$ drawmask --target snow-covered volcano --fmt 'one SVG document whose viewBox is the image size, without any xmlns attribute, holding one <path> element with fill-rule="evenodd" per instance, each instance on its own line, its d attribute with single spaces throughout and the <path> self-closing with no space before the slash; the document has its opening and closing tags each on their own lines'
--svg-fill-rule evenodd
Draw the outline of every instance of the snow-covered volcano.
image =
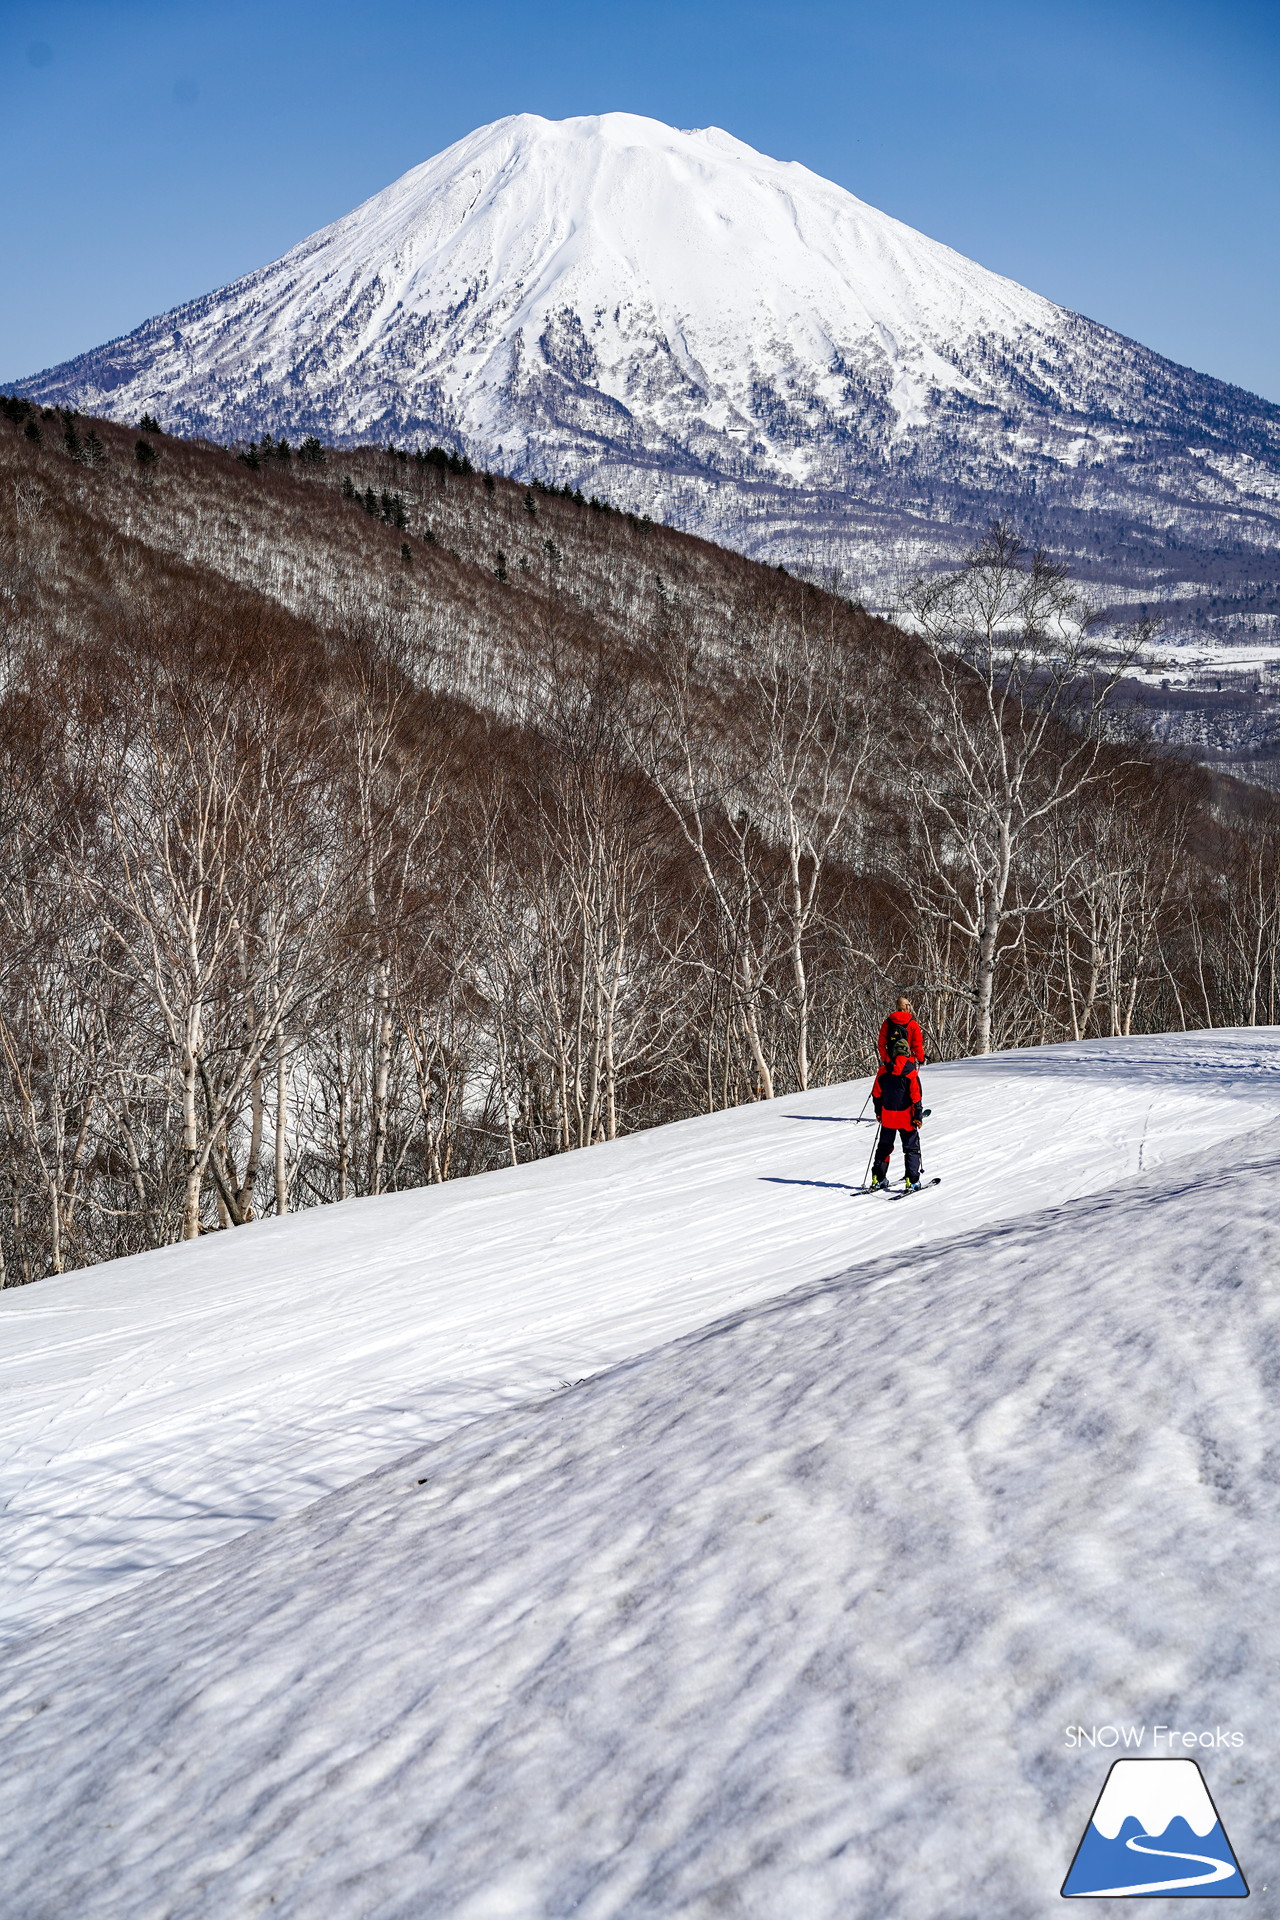
<svg viewBox="0 0 1280 1920">
<path fill-rule="evenodd" d="M 1280 409 L 1173 364 L 929 240 L 798 164 L 772 161 L 717 128 L 681 131 L 633 114 L 615 113 L 553 122 L 525 113 L 479 129 L 257 273 L 150 322 L 123 339 L 19 384 L 31 396 L 131 420 L 149 408 L 171 428 L 223 438 L 314 432 L 332 440 L 459 441 L 480 461 L 514 473 L 573 480 L 770 558 L 841 564 L 882 583 L 898 564 L 957 549 L 997 510 L 1108 571 L 1120 597 L 1197 597 L 1181 624 L 1194 626 L 1205 570 L 1168 568 L 1170 543 L 1235 552 L 1211 577 L 1220 588 L 1239 584 L 1241 555 L 1280 546 Z M 1254 592 L 1233 611 L 1254 630 L 1280 608 Z"/>
<path fill-rule="evenodd" d="M 808 483 L 830 479 L 839 465 L 809 414 L 816 398 L 833 420 L 860 406 L 886 443 L 922 421 L 939 391 L 976 393 L 991 382 L 958 369 L 980 340 L 1010 350 L 1033 336 L 1055 335 L 1064 316 L 1051 304 L 902 225 L 797 164 L 772 161 L 717 128 L 681 132 L 632 114 L 554 121 L 514 115 L 468 136 L 260 272 L 154 322 L 111 349 L 54 371 L 39 386 L 78 384 L 80 398 L 126 414 L 154 405 L 172 422 L 224 435 L 256 431 L 261 420 L 322 426 L 341 439 L 451 431 L 499 459 L 545 458 L 542 423 L 702 452 L 717 466 L 764 464 L 777 477 Z"/>
</svg>

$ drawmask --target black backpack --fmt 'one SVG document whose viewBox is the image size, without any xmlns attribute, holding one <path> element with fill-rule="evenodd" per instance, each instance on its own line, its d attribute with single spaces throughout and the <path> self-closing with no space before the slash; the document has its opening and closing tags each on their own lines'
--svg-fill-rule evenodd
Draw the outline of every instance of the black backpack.
<svg viewBox="0 0 1280 1920">
<path fill-rule="evenodd" d="M 897 1057 L 911 1056 L 911 1045 L 908 1037 L 906 1022 L 900 1016 L 889 1016 L 889 1028 L 885 1042 L 885 1050 L 890 1067 L 893 1071 Z"/>
</svg>

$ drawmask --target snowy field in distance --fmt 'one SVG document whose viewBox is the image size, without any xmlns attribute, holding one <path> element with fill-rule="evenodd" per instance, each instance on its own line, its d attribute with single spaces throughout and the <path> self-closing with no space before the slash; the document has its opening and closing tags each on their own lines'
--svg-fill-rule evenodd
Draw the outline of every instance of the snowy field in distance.
<svg viewBox="0 0 1280 1920">
<path fill-rule="evenodd" d="M 1161 641 L 1152 649 L 1147 663 L 1130 669 L 1127 677 L 1152 685 L 1159 685 L 1166 681 L 1173 687 L 1188 685 L 1196 676 L 1211 674 L 1216 669 L 1222 670 L 1224 681 L 1240 675 L 1260 675 L 1266 682 L 1280 672 L 1280 642 L 1274 639 L 1269 642 L 1206 642 L 1202 640 Z"/>
<path fill-rule="evenodd" d="M 1280 1038 L 1252 1030 L 1032 1050 L 927 1069 L 926 1170 L 945 1175 L 943 1187 L 910 1202 L 849 1195 L 865 1168 L 874 1128 L 854 1122 L 870 1087 L 866 1080 L 669 1126 L 580 1153 L 428 1189 L 305 1212 L 0 1294 L 0 1497 L 5 1515 L 0 1635 L 22 1633 L 285 1514 L 467 1422 L 542 1396 L 739 1309 L 862 1262 L 1073 1199 L 1280 1117 Z"/>
<path fill-rule="evenodd" d="M 277 1436 L 336 1465 L 337 1408 L 370 1453 L 408 1431 L 357 1412 L 400 1355 L 422 1426 L 454 1424 L 451 1435 L 266 1528 L 239 1514 L 240 1538 L 141 1585 L 122 1584 L 105 1604 L 9 1646 L 1 1688 L 0 1874 L 7 1920 L 218 1920 L 270 1913 L 284 1920 L 673 1920 L 1016 1920 L 1060 1911 L 1058 1889 L 1106 1773 L 1107 1756 L 1066 1748 L 1066 1725 L 1126 1721 L 1240 1729 L 1243 1750 L 1202 1756 L 1205 1774 L 1262 1913 L 1275 1901 L 1275 1735 L 1280 1681 L 1280 1037 L 1273 1030 L 1049 1049 L 932 1071 L 932 1162 L 947 1184 L 920 1200 L 846 1199 L 835 1184 L 856 1172 L 858 1088 L 715 1117 L 490 1180 L 282 1223 L 139 1261 L 58 1282 L 65 1355 L 49 1322 L 28 1354 L 20 1406 L 44 1401 L 52 1457 L 77 1405 L 86 1462 L 174 1442 L 173 1497 L 225 1395 L 264 1400 L 260 1459 Z M 124 1318 L 92 1327 L 93 1284 L 133 1301 L 157 1377 L 128 1369 Z M 608 1367 L 630 1344 L 652 1349 L 566 1391 L 518 1405 L 562 1365 Z M 272 1483 L 261 1462 L 254 1502 L 298 1502 L 300 1467 Z M 225 1476 L 254 1452 L 243 1436 L 209 1470 Z M 122 1538 L 145 1515 L 125 1503 L 114 1517 Z M 111 1493 L 100 1466 L 79 1483 Z"/>
</svg>

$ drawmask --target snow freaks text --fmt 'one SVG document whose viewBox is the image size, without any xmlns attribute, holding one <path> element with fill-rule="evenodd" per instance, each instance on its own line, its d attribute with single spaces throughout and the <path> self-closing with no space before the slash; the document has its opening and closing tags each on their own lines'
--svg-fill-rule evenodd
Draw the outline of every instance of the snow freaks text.
<svg viewBox="0 0 1280 1920">
<path fill-rule="evenodd" d="M 1065 1729 L 1065 1745 L 1069 1748 L 1113 1748 L 1140 1749 L 1148 1744 L 1148 1733 L 1152 1750 L 1173 1753 L 1193 1748 L 1238 1749 L 1245 1745 L 1244 1733 L 1219 1727 L 1209 1730 L 1183 1730 L 1163 1725 L 1147 1726 L 1108 1724 L 1098 1726 L 1068 1725 Z"/>
</svg>

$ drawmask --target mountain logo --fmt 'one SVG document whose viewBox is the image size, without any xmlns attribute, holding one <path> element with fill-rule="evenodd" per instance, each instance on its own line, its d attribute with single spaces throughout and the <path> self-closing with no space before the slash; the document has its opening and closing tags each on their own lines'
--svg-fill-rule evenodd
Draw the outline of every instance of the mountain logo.
<svg viewBox="0 0 1280 1920">
<path fill-rule="evenodd" d="M 1120 1759 L 1113 1763 L 1060 1892 L 1064 1898 L 1160 1896 L 1247 1897 L 1250 1892 L 1196 1761 L 1171 1759 Z"/>
</svg>

